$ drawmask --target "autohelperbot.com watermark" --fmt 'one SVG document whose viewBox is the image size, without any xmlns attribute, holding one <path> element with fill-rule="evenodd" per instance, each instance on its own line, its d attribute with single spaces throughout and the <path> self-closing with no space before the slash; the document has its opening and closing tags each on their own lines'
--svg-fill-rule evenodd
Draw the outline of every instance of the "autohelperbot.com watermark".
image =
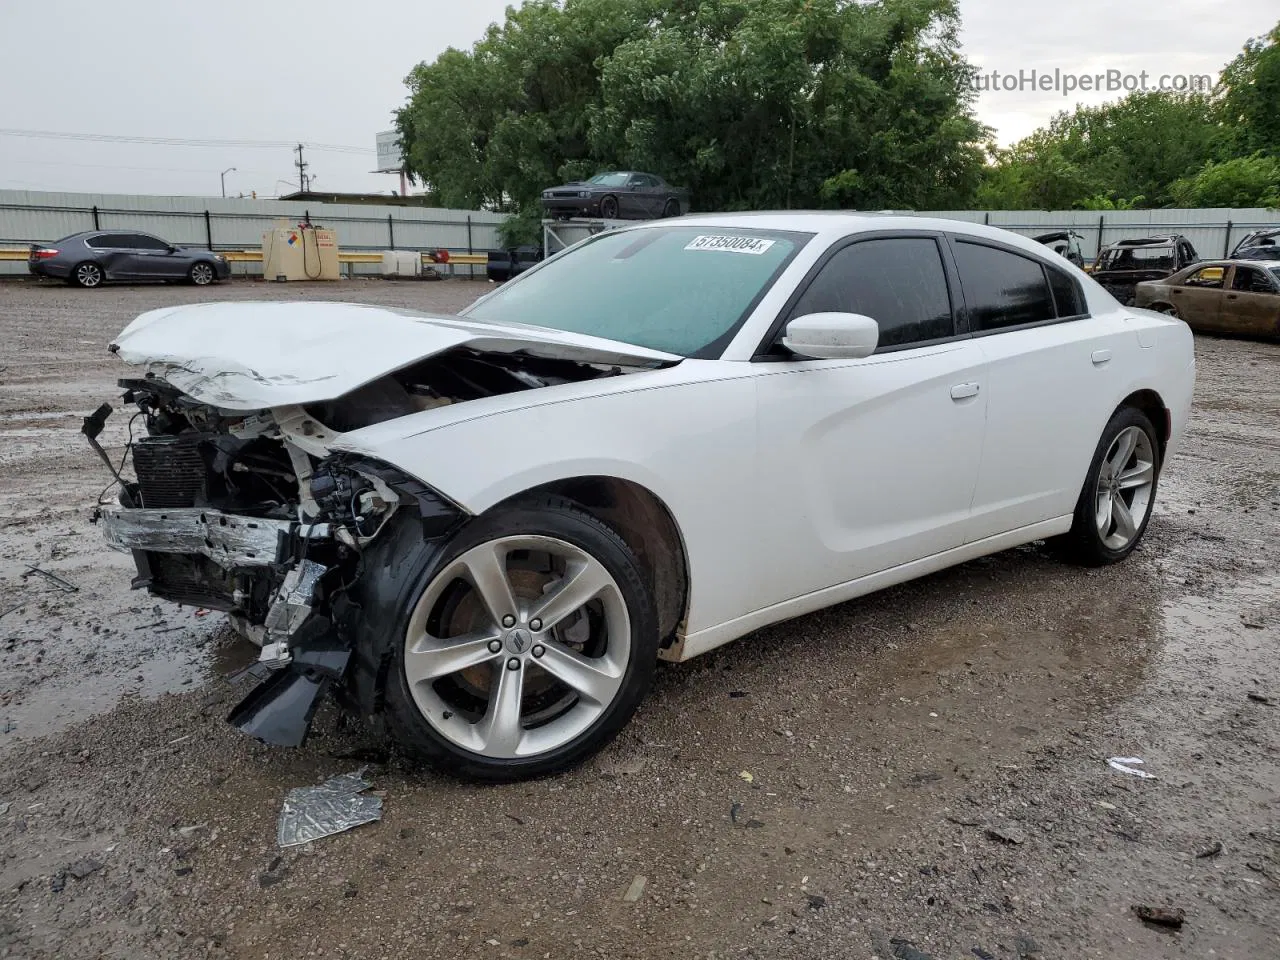
<svg viewBox="0 0 1280 960">
<path fill-rule="evenodd" d="M 1005 93 L 1024 92 L 1057 93 L 1065 97 L 1078 92 L 1128 93 L 1139 92 L 1193 92 L 1206 93 L 1214 89 L 1217 81 L 1213 76 L 1206 74 L 1174 73 L 1160 73 L 1144 70 L 1135 73 L 1114 69 L 1084 73 L 1054 69 L 1021 68 L 1015 71 L 985 70 L 974 74 L 971 80 L 972 87 L 976 93 L 1000 92 Z"/>
</svg>

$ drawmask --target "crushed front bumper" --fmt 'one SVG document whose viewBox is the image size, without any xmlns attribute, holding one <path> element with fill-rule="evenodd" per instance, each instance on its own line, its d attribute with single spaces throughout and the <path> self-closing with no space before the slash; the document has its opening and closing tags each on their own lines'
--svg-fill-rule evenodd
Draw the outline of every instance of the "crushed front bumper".
<svg viewBox="0 0 1280 960">
<path fill-rule="evenodd" d="M 165 508 L 153 509 L 118 507 L 106 507 L 101 510 L 101 523 L 106 542 L 115 549 L 180 554 L 201 554 L 225 569 L 272 566 L 282 561 L 281 555 L 299 524 L 293 521 L 244 517 L 204 508 Z M 329 536 L 327 526 L 322 529 L 313 526 L 308 534 L 309 538 Z"/>
<path fill-rule="evenodd" d="M 132 508 L 121 506 L 102 509 L 100 519 L 106 543 L 117 549 L 132 551 L 140 574 L 134 583 L 168 599 L 184 601 L 157 584 L 153 570 L 161 554 L 185 561 L 203 557 L 206 565 L 241 583 L 246 576 L 270 586 L 270 604 L 261 623 L 251 625 L 237 602 L 239 589 L 223 607 L 239 631 L 263 649 L 251 672 L 261 681 L 229 715 L 231 724 L 267 743 L 295 747 L 304 741 L 319 700 L 328 687 L 342 679 L 350 658 L 350 649 L 334 633 L 324 601 L 322 581 L 329 568 L 305 557 L 308 548 L 331 537 L 330 525 L 241 516 L 206 508 Z"/>
</svg>

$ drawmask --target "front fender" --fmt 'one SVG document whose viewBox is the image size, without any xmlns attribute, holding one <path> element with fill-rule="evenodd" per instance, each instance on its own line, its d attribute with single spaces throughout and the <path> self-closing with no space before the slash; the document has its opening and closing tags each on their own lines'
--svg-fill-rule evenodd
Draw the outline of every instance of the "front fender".
<svg viewBox="0 0 1280 960">
<path fill-rule="evenodd" d="M 552 482 L 590 476 L 613 477 L 642 485 L 668 506 L 683 537 L 688 554 L 691 593 L 687 631 L 692 632 L 741 614 L 758 564 L 751 554 L 754 540 L 751 516 L 761 509 L 756 488 L 756 406 L 754 378 L 739 376 L 516 408 L 450 424 L 415 435 L 347 434 L 341 446 L 384 461 L 430 485 L 473 514 L 480 514 L 517 494 Z"/>
</svg>

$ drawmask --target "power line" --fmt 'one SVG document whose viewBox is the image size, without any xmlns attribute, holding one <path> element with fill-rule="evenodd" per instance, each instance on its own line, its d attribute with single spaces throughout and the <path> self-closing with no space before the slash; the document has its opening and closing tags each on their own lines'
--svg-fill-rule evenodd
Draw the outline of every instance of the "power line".
<svg viewBox="0 0 1280 960">
<path fill-rule="evenodd" d="M 270 148 L 296 148 L 297 141 L 272 141 L 262 140 L 128 136 L 124 135 L 79 133 L 0 128 L 0 136 L 94 142 L 127 143 L 175 146 L 210 147 Z M 374 149 L 347 145 L 319 143 L 303 141 L 306 148 L 320 151 L 364 155 L 377 153 Z"/>
</svg>

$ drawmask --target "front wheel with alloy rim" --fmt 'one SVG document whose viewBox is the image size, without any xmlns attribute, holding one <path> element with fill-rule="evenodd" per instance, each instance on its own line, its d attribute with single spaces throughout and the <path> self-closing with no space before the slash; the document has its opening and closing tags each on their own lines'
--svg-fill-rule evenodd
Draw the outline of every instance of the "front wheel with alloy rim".
<svg viewBox="0 0 1280 960">
<path fill-rule="evenodd" d="M 215 278 L 215 272 L 213 266 L 204 262 L 197 262 L 191 267 L 188 275 L 190 280 L 193 284 L 202 286 L 211 284 Z"/>
<path fill-rule="evenodd" d="M 600 214 L 603 219 L 617 219 L 619 215 L 619 207 L 618 200 L 612 196 L 607 196 L 601 201 L 600 208 Z"/>
<path fill-rule="evenodd" d="M 382 687 L 387 725 L 398 746 L 409 755 L 453 773 L 483 780 L 514 780 L 557 772 L 580 762 L 611 740 L 630 718 L 650 687 L 656 663 L 658 640 L 653 597 L 637 560 L 618 533 L 573 503 L 556 497 L 502 507 L 469 523 L 437 557 L 403 572 L 414 580 L 400 595 L 395 625 L 382 624 L 383 642 L 391 644 Z"/>
<path fill-rule="evenodd" d="M 100 266 L 92 262 L 86 262 L 78 265 L 73 272 L 73 277 L 76 284 L 82 287 L 91 288 L 99 286 L 105 277 Z"/>
<path fill-rule="evenodd" d="M 1161 466 L 1161 450 L 1154 426 L 1143 412 L 1133 407 L 1123 407 L 1114 414 L 1104 431 L 1078 501 L 1071 530 L 1065 537 L 1065 544 L 1073 558 L 1089 565 L 1104 565 L 1122 560 L 1136 548 L 1147 527 L 1155 500 Z"/>
</svg>

